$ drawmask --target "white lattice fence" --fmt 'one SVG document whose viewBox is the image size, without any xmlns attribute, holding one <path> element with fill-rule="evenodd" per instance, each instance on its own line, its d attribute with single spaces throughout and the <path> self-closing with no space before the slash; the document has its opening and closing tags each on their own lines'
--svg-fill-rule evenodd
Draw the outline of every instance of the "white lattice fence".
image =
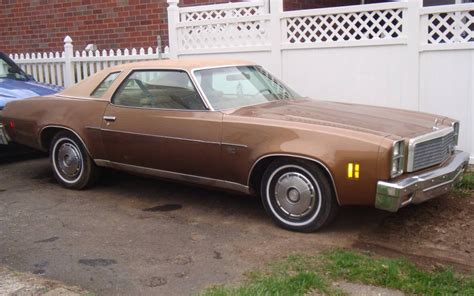
<svg viewBox="0 0 474 296">
<path fill-rule="evenodd" d="M 442 9 L 438 8 L 425 10 L 425 14 L 427 15 L 427 35 L 426 44 L 444 44 L 463 43 L 474 42 L 474 4 L 469 5 L 460 5 L 456 7 L 451 7 Z"/>
<path fill-rule="evenodd" d="M 223 48 L 250 47 L 256 46 L 269 45 L 268 32 L 269 19 L 267 17 L 257 16 L 255 17 L 246 17 L 212 21 L 199 21 L 195 22 L 181 23 L 178 28 L 179 36 L 178 42 L 180 51 Z"/>
<path fill-rule="evenodd" d="M 228 18 L 246 17 L 251 16 L 261 15 L 266 13 L 265 7 L 263 1 L 262 2 L 244 3 L 240 3 L 222 4 L 201 6 L 182 8 L 180 10 L 180 21 L 182 22 L 195 21 L 212 20 Z"/>
<path fill-rule="evenodd" d="M 269 45 L 269 31 L 268 29 L 270 20 L 267 8 L 262 0 L 258 2 L 230 3 L 180 8 L 176 11 L 179 16 L 175 28 L 170 28 L 170 32 L 175 29 L 177 33 L 177 50 L 182 53 L 189 52 L 193 52 L 197 50 L 216 50 L 236 48 L 249 48 Z"/>
<path fill-rule="evenodd" d="M 396 3 L 392 4 L 387 4 L 353 7 L 345 7 L 337 9 L 321 9 L 284 13 L 282 20 L 283 21 L 284 37 L 283 43 L 288 45 L 297 44 L 309 44 L 333 42 L 398 39 L 404 36 L 403 24 L 406 7 L 406 3 Z"/>
</svg>

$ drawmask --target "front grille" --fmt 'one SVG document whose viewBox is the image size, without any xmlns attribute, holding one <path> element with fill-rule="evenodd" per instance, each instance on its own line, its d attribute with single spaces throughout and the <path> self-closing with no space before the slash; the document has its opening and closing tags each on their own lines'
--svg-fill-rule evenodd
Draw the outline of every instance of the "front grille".
<svg viewBox="0 0 474 296">
<path fill-rule="evenodd" d="M 454 131 L 441 137 L 436 138 L 422 142 L 416 143 L 413 152 L 414 153 L 413 160 L 413 166 L 411 171 L 414 171 L 438 164 L 442 162 L 448 158 L 451 154 L 454 146 Z"/>
</svg>

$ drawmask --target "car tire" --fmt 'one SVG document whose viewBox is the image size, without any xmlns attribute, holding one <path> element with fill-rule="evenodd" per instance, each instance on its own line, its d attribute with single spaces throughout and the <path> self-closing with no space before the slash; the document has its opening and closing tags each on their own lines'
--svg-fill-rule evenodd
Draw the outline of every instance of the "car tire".
<svg viewBox="0 0 474 296">
<path fill-rule="evenodd" d="M 67 188 L 80 190 L 90 186 L 97 180 L 99 173 L 99 169 L 90 157 L 81 141 L 73 134 L 67 131 L 63 131 L 56 134 L 51 142 L 50 151 L 50 160 L 56 180 L 65 187 Z"/>
<path fill-rule="evenodd" d="M 339 208 L 331 182 L 325 173 L 318 165 L 308 161 L 303 160 L 277 159 L 270 164 L 265 171 L 263 177 L 261 184 L 261 196 L 262 202 L 266 211 L 278 225 L 285 229 L 302 232 L 313 232 L 330 223 L 335 217 Z"/>
</svg>

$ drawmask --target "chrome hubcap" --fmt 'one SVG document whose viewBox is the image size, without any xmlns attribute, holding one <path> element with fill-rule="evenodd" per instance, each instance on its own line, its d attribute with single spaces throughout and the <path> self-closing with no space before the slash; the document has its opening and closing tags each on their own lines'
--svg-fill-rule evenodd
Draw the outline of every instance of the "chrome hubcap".
<svg viewBox="0 0 474 296">
<path fill-rule="evenodd" d="M 294 217 L 301 217 L 307 214 L 315 207 L 316 201 L 316 193 L 313 185 L 307 177 L 300 173 L 294 172 L 289 172 L 280 176 L 275 186 L 275 193 L 276 201 L 280 209 L 287 214 Z"/>
<path fill-rule="evenodd" d="M 80 174 L 82 167 L 82 157 L 80 152 L 78 148 L 74 145 L 70 143 L 63 143 L 59 148 L 57 152 L 57 163 L 59 167 L 61 173 L 66 177 L 70 179 L 74 179 Z"/>
</svg>

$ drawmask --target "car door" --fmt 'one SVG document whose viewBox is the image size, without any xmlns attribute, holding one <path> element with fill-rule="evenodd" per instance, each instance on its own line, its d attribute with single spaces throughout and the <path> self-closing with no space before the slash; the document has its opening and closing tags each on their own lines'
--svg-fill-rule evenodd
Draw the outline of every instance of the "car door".
<svg viewBox="0 0 474 296">
<path fill-rule="evenodd" d="M 184 175 L 199 176 L 210 178 L 219 178 L 220 144 L 222 117 L 222 112 L 208 111 L 186 72 L 174 70 L 137 70 L 130 73 L 118 87 L 105 111 L 101 131 L 107 159 L 112 166 L 148 174 L 168 172 Z"/>
</svg>

